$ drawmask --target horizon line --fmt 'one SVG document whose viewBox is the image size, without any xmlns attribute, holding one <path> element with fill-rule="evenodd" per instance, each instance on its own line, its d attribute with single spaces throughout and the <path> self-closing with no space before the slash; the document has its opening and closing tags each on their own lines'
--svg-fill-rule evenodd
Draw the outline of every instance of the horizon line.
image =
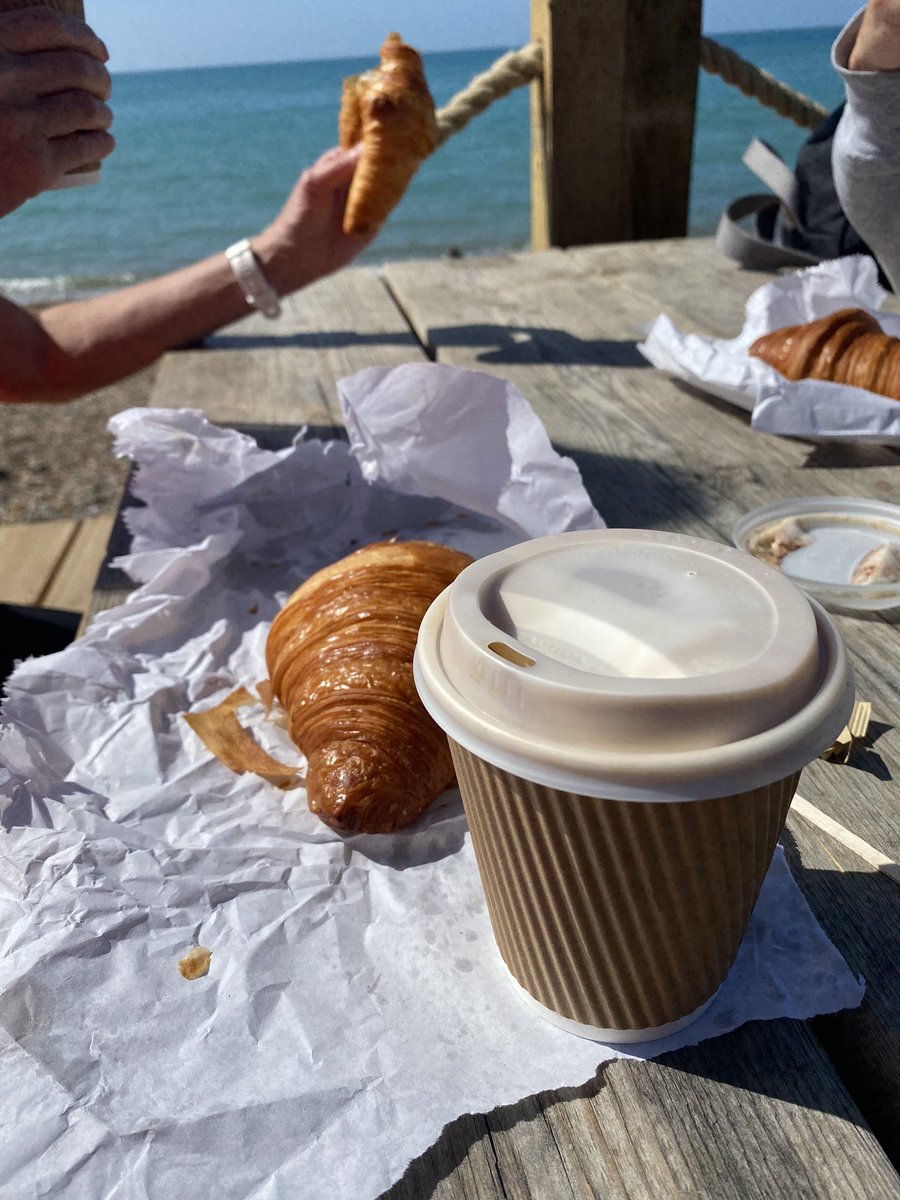
<svg viewBox="0 0 900 1200">
<path fill-rule="evenodd" d="M 227 62 L 149 67 L 110 68 L 111 75 L 123 75 L 192 70 L 218 70 L 243 67 L 298 65 L 363 59 L 368 57 L 377 58 L 377 51 L 375 55 L 357 54 L 326 55 L 319 58 L 295 59 L 266 59 L 249 62 Z M 703 36 L 716 37 L 734 35 L 804 32 L 822 29 L 839 30 L 843 26 L 827 23 L 810 26 L 787 26 L 774 28 L 738 30 L 734 29 L 704 31 Z M 521 47 L 496 45 L 498 46 L 475 46 L 446 49 L 424 49 L 419 52 L 422 56 L 490 51 L 502 54 Z"/>
</svg>

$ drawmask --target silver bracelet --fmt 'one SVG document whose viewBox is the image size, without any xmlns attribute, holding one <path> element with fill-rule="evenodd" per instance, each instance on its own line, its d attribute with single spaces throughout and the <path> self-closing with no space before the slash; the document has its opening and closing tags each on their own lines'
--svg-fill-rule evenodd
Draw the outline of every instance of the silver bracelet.
<svg viewBox="0 0 900 1200">
<path fill-rule="evenodd" d="M 267 280 L 251 248 L 249 240 L 245 238 L 226 249 L 225 255 L 250 307 L 258 311 L 267 318 L 274 319 L 280 315 L 281 307 L 278 295 Z"/>
</svg>

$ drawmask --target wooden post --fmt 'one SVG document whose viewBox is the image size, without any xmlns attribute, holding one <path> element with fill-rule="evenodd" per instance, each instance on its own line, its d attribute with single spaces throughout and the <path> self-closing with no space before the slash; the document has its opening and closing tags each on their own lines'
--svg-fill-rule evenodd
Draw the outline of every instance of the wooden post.
<svg viewBox="0 0 900 1200">
<path fill-rule="evenodd" d="M 700 49 L 702 0 L 531 0 L 532 37 L 544 46 L 544 78 L 532 85 L 532 244 L 535 248 L 686 235 L 695 106 Z"/>
</svg>

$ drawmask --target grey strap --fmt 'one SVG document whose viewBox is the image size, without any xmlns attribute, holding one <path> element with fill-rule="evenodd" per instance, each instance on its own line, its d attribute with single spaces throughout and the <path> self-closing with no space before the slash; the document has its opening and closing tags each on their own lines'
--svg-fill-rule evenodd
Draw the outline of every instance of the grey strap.
<svg viewBox="0 0 900 1200">
<path fill-rule="evenodd" d="M 718 249 L 744 267 L 752 269 L 772 270 L 785 266 L 810 266 L 821 261 L 817 256 L 779 244 L 775 239 L 779 215 L 790 227 L 802 231 L 802 226 L 797 216 L 797 182 L 793 171 L 773 149 L 758 138 L 753 138 L 744 153 L 743 162 L 773 193 L 747 195 L 731 202 L 721 216 L 715 239 Z"/>
<path fill-rule="evenodd" d="M 782 209 L 781 201 L 767 194 L 756 194 L 739 198 L 731 202 L 721 215 L 715 238 L 716 248 L 748 269 L 771 270 L 784 266 L 809 266 L 817 264 L 820 260 L 817 256 L 781 245 L 773 241 L 776 220 Z M 749 228 L 738 223 L 752 217 L 752 222 Z"/>
<path fill-rule="evenodd" d="M 755 136 L 747 147 L 742 157 L 742 161 L 779 200 L 782 207 L 782 215 L 790 225 L 796 228 L 803 228 L 797 216 L 797 204 L 798 186 L 794 172 L 773 148 Z"/>
</svg>

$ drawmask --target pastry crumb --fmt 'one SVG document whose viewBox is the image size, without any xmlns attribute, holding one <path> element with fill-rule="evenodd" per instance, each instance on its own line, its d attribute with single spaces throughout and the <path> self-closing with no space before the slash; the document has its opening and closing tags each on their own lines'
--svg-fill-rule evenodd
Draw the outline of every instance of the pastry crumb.
<svg viewBox="0 0 900 1200">
<path fill-rule="evenodd" d="M 211 951 L 201 946 L 195 946 L 180 960 L 178 965 L 181 976 L 188 980 L 194 980 L 204 976 L 209 972 L 211 957 Z"/>
<path fill-rule="evenodd" d="M 794 518 L 787 518 L 766 526 L 755 533 L 748 544 L 748 550 L 752 555 L 773 566 L 778 567 L 786 556 L 801 547 L 809 544 L 812 540 L 801 521 Z"/>
<path fill-rule="evenodd" d="M 869 551 L 858 563 L 851 577 L 851 584 L 865 586 L 877 583 L 895 583 L 900 581 L 900 544 L 893 542 L 882 544 Z"/>
</svg>

